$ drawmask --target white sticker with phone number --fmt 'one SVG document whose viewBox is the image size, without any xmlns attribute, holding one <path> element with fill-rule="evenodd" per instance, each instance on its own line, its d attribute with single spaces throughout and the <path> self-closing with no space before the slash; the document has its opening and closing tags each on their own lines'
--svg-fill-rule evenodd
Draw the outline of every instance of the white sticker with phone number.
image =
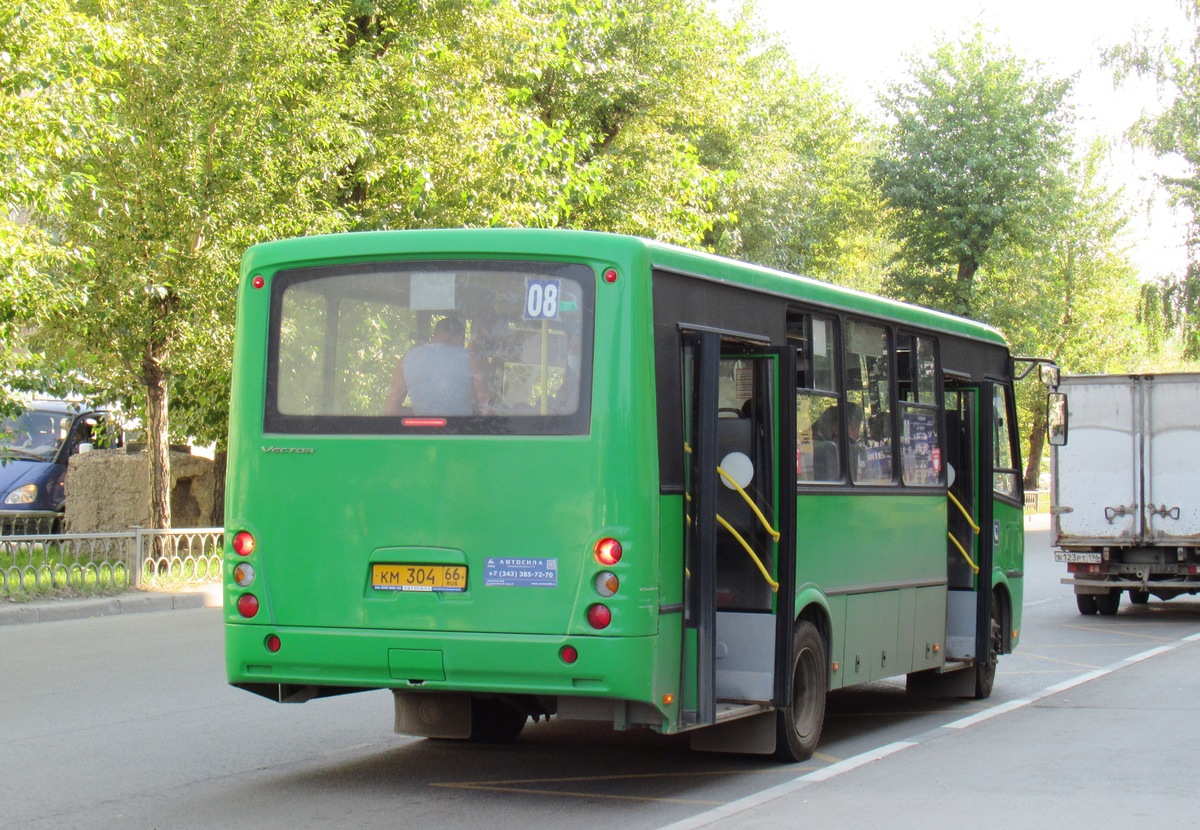
<svg viewBox="0 0 1200 830">
<path fill-rule="evenodd" d="M 484 585 L 488 587 L 557 587 L 557 558 L 545 559 L 539 558 L 493 557 L 485 560 Z"/>
</svg>

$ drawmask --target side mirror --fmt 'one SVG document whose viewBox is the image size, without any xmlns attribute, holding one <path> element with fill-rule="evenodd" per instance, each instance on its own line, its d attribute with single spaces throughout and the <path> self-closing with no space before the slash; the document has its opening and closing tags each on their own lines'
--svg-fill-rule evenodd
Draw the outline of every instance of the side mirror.
<svg viewBox="0 0 1200 830">
<path fill-rule="evenodd" d="M 1039 376 L 1042 383 L 1052 389 L 1058 386 L 1060 378 L 1060 370 L 1058 366 L 1051 364 L 1041 364 L 1039 367 Z"/>
<path fill-rule="evenodd" d="M 1061 392 L 1050 392 L 1047 397 L 1047 433 L 1050 446 L 1063 446 L 1067 444 L 1068 428 L 1067 395 Z"/>
</svg>

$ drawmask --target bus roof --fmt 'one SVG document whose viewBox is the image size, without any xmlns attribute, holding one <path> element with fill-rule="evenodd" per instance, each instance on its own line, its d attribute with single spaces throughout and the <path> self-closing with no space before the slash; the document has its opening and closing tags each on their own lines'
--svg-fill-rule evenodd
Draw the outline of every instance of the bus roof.
<svg viewBox="0 0 1200 830">
<path fill-rule="evenodd" d="M 741 286 L 834 309 L 889 319 L 915 326 L 1007 346 L 1004 336 L 995 328 L 969 319 L 760 266 L 634 236 L 587 231 L 553 229 L 459 228 L 418 230 L 372 231 L 300 237 L 256 244 L 246 252 L 242 265 L 243 278 L 253 270 L 285 267 L 297 261 L 309 266 L 324 262 L 367 261 L 404 256 L 455 256 L 542 257 L 558 260 L 577 260 L 582 248 L 593 258 L 599 254 L 598 246 L 607 246 L 615 253 L 647 259 L 650 265 L 713 281 Z"/>
</svg>

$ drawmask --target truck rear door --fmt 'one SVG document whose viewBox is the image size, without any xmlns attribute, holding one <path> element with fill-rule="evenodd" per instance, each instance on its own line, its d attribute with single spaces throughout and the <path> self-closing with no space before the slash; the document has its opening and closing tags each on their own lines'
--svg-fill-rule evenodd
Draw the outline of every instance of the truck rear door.
<svg viewBox="0 0 1200 830">
<path fill-rule="evenodd" d="M 1143 380 L 1147 427 L 1145 485 L 1146 541 L 1153 544 L 1191 546 L 1200 538 L 1200 498 L 1196 486 L 1196 463 L 1200 456 L 1200 423 L 1196 420 L 1200 409 L 1200 385 L 1194 376 L 1161 375 Z"/>
<path fill-rule="evenodd" d="M 1053 495 L 1054 515 L 1054 545 L 1077 545 L 1130 544 L 1137 540 L 1142 532 L 1139 485 L 1139 477 L 1132 472 L 1141 469 L 1142 451 L 1138 389 L 1132 377 L 1065 377 L 1059 390 L 1066 393 L 1070 430 L 1068 443 L 1054 453 Z"/>
</svg>

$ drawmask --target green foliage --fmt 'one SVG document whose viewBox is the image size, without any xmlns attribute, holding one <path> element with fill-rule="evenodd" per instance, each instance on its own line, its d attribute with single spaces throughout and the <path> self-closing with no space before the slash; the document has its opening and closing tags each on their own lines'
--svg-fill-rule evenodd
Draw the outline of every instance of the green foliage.
<svg viewBox="0 0 1200 830">
<path fill-rule="evenodd" d="M 245 246 L 272 236 L 343 228 L 346 221 L 333 205 L 336 189 L 328 171 L 342 167 L 362 143 L 361 132 L 345 128 L 366 106 L 353 92 L 362 78 L 341 53 L 342 16 L 336 8 L 289 0 L 251 0 L 229 3 L 134 1 L 117 6 L 99 2 L 92 12 L 112 27 L 137 33 L 138 50 L 112 65 L 110 121 L 120 140 L 74 161 L 90 185 L 73 193 L 60 225 L 62 236 L 88 251 L 90 256 L 45 274 L 71 301 L 37 308 L 32 345 L 50 358 L 70 359 L 104 397 L 137 405 L 147 388 L 185 376 L 178 426 L 207 441 L 224 433 L 219 412 L 225 404 L 237 263 Z"/>
<path fill-rule="evenodd" d="M 1189 262 L 1187 273 L 1160 277 L 1146 286 L 1142 299 L 1143 312 L 1148 323 L 1179 339 L 1184 360 L 1200 361 L 1200 258 L 1197 254 L 1197 243 L 1200 239 L 1200 0 L 1186 0 L 1181 4 L 1193 26 L 1188 44 L 1180 45 L 1165 37 L 1142 33 L 1132 41 L 1107 51 L 1105 57 L 1119 82 L 1130 76 L 1153 78 L 1167 103 L 1165 110 L 1155 115 L 1145 115 L 1131 128 L 1131 136 L 1137 144 L 1150 148 L 1158 157 L 1171 157 L 1181 172 L 1158 177 L 1176 201 L 1190 213 Z"/>
<path fill-rule="evenodd" d="M 1045 78 L 1009 49 L 989 41 L 978 27 L 959 43 L 941 43 L 928 58 L 913 60 L 910 79 L 892 86 L 881 102 L 893 120 L 884 152 L 875 165 L 874 177 L 892 211 L 901 251 L 896 277 L 902 296 L 959 314 L 972 314 L 975 274 L 992 251 L 1006 245 L 1028 244 L 1049 216 L 1062 178 L 1061 167 L 1069 153 L 1070 110 L 1063 105 L 1070 81 Z"/>
<path fill-rule="evenodd" d="M 126 32 L 78 9 L 70 0 L 14 0 L 0 8 L 0 167 L 0 339 L 0 407 L 11 407 L 6 389 L 51 389 L 70 377 L 57 366 L 47 367 L 24 348 L 23 326 L 45 308 L 65 309 L 73 305 L 71 291 L 49 275 L 85 260 L 87 247 L 59 232 L 72 199 L 91 185 L 89 173 L 76 163 L 81 156 L 97 154 L 120 137 L 107 117 L 116 99 L 109 86 L 117 62 L 126 51 Z"/>
</svg>

